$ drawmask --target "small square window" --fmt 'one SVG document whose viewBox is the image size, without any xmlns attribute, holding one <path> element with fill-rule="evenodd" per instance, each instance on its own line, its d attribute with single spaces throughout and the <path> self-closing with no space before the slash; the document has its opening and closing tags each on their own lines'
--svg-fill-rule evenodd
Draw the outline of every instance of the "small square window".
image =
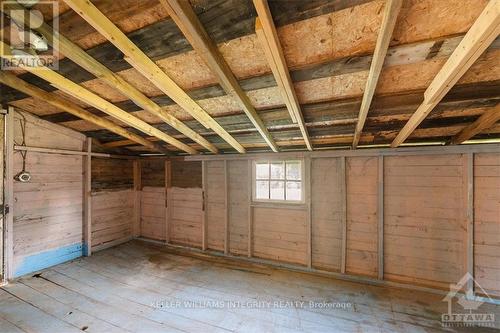
<svg viewBox="0 0 500 333">
<path fill-rule="evenodd" d="M 254 163 L 254 183 L 253 196 L 255 200 L 262 201 L 303 202 L 303 162 L 300 160 L 273 160 L 271 161 L 260 161 Z"/>
</svg>

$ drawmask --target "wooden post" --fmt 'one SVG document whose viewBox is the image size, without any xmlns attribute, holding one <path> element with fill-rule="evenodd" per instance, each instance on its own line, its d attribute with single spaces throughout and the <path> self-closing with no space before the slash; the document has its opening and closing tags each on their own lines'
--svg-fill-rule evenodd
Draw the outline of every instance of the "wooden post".
<svg viewBox="0 0 500 333">
<path fill-rule="evenodd" d="M 170 243 L 171 233 L 170 217 L 171 209 L 171 204 L 169 192 L 169 188 L 171 187 L 171 161 L 167 160 L 165 162 L 165 224 L 166 222 L 165 229 L 165 241 L 168 245 Z"/>
<path fill-rule="evenodd" d="M 248 244 L 247 246 L 248 256 L 250 259 L 253 255 L 253 213 L 252 200 L 253 202 L 252 193 L 253 193 L 252 188 L 253 182 L 252 161 L 248 159 L 248 189 L 247 187 L 248 195 L 248 230 L 248 234 L 247 238 Z"/>
<path fill-rule="evenodd" d="M 474 278 L 474 153 L 468 153 L 465 155 L 466 161 L 466 166 L 467 170 L 466 177 L 466 187 L 467 205 L 466 209 L 467 229 L 467 259 L 466 266 L 467 272 Z M 466 289 L 467 296 L 474 296 L 474 282 L 472 279 L 468 279 Z"/>
<path fill-rule="evenodd" d="M 15 112 L 13 107 L 9 106 L 8 111 L 5 117 L 5 168 L 4 172 L 5 176 L 4 191 L 4 203 L 6 210 L 5 218 L 4 241 L 5 250 L 4 255 L 4 264 L 5 280 L 11 279 L 14 277 L 13 256 L 14 258 L 13 249 L 14 242 L 13 239 L 13 213 L 14 205 L 13 183 L 14 179 L 13 168 L 14 144 L 14 126 Z"/>
<path fill-rule="evenodd" d="M 91 163 L 92 155 L 91 157 L 92 147 L 92 138 L 87 137 L 84 147 L 84 149 L 87 153 L 87 155 L 83 156 L 83 256 L 90 256 L 92 252 L 92 226 L 91 207 L 92 203 L 91 190 Z"/>
<path fill-rule="evenodd" d="M 207 162 L 206 161 L 202 161 L 202 229 L 202 249 L 204 252 L 207 248 L 207 206 L 206 208 L 207 202 L 206 192 L 207 186 L 207 169 L 206 171 L 207 165 L 206 167 Z"/>
<path fill-rule="evenodd" d="M 378 208 L 377 212 L 378 216 L 378 226 L 377 230 L 378 234 L 378 279 L 383 280 L 384 276 L 384 157 L 379 155 L 378 160 Z"/>
<path fill-rule="evenodd" d="M 139 237 L 141 233 L 141 195 L 142 190 L 141 167 L 141 160 L 133 160 L 133 171 L 134 193 L 134 213 L 133 236 L 135 237 Z"/>
<path fill-rule="evenodd" d="M 224 184 L 225 202 L 224 207 L 225 205 L 225 211 L 224 220 L 225 224 L 224 226 L 225 230 L 224 243 L 224 252 L 225 254 L 229 254 L 230 231 L 229 222 L 229 190 L 228 177 L 229 179 L 228 170 L 228 164 L 227 160 L 224 160 Z"/>
<path fill-rule="evenodd" d="M 345 274 L 346 270 L 346 263 L 347 241 L 347 208 L 346 177 L 346 164 L 345 155 L 340 158 L 340 170 L 339 177 L 340 175 L 341 195 L 341 220 L 342 232 L 341 267 L 341 273 Z"/>
<path fill-rule="evenodd" d="M 307 227 L 306 225 L 307 231 L 307 256 L 306 260 L 308 268 L 312 268 L 312 206 L 311 197 L 312 195 L 311 190 L 312 186 L 311 184 L 312 180 L 311 175 L 312 171 L 311 170 L 311 160 L 309 157 L 305 159 L 305 199 L 307 207 Z"/>
</svg>

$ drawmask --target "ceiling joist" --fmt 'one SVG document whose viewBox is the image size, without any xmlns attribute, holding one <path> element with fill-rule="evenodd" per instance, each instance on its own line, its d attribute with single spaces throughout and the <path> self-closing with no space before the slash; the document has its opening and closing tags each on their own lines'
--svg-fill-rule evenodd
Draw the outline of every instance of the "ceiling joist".
<svg viewBox="0 0 500 333">
<path fill-rule="evenodd" d="M 97 125 L 132 141 L 153 150 L 165 153 L 169 152 L 168 151 L 152 142 L 119 126 L 108 119 L 97 116 L 85 110 L 79 106 L 53 93 L 50 93 L 28 83 L 14 75 L 5 71 L 0 71 L 0 83 L 4 84 L 35 98 L 42 100 L 64 111 L 72 114 L 82 119 Z"/>
<path fill-rule="evenodd" d="M 434 108 L 481 55 L 496 38 L 500 32 L 500 0 L 490 0 L 478 18 L 471 27 L 455 50 L 451 55 L 428 87 L 424 94 L 424 100 L 403 128 L 398 134 L 391 144 L 393 148 L 397 147 L 405 141 Z"/>
<path fill-rule="evenodd" d="M 163 5 L 171 17 L 198 54 L 205 62 L 218 79 L 219 83 L 226 93 L 236 99 L 252 123 L 269 146 L 274 152 L 278 152 L 278 147 L 274 141 L 268 130 L 256 111 L 250 100 L 241 87 L 229 66 L 219 51 L 216 44 L 212 40 L 202 25 L 188 1 L 180 0 L 159 0 Z"/>
<path fill-rule="evenodd" d="M 46 81 L 55 87 L 77 99 L 98 109 L 128 125 L 137 129 L 148 135 L 154 136 L 190 154 L 197 154 L 198 152 L 191 147 L 154 127 L 140 119 L 126 112 L 108 101 L 79 85 L 50 69 L 45 67 L 35 67 L 23 66 L 24 69 Z M 2 41 L 0 47 L 3 51 L 1 53 L 2 57 L 8 56 L 11 48 Z"/>
<path fill-rule="evenodd" d="M 305 124 L 298 99 L 290 75 L 272 16 L 268 5 L 267 0 L 253 0 L 258 16 L 255 27 L 258 38 L 264 50 L 267 59 L 293 122 L 298 124 L 305 143 L 308 150 L 313 150 Z"/>
<path fill-rule="evenodd" d="M 359 142 L 370 107 L 385 59 L 396 23 L 402 4 L 402 0 L 387 0 L 385 6 L 384 13 L 371 65 L 366 85 L 363 96 L 353 140 L 352 148 L 355 150 Z"/>
<path fill-rule="evenodd" d="M 496 122 L 500 121 L 500 104 L 497 104 L 495 107 L 487 111 L 483 114 L 474 122 L 466 127 L 460 132 L 451 139 L 451 144 L 459 144 L 471 138 L 489 128 L 495 125 Z"/>
<path fill-rule="evenodd" d="M 61 33 L 54 36 L 52 28 L 42 21 L 40 22 L 32 22 L 32 26 L 37 27 L 35 30 L 44 35 L 52 46 L 57 46 L 58 50 L 67 57 L 112 87 L 117 89 L 139 106 L 145 110 L 156 116 L 189 138 L 198 143 L 203 147 L 214 153 L 218 152 L 217 148 L 207 140 L 167 112 L 120 76 L 114 73 L 98 61 L 92 57 L 77 45 L 66 38 Z M 7 15 L 17 22 L 25 22 L 24 17 L 28 12 L 22 6 L 12 3 L 6 3 L 2 8 Z M 36 16 L 31 15 L 35 20 Z"/>
<path fill-rule="evenodd" d="M 124 54 L 126 61 L 136 69 L 148 79 L 164 93 L 206 127 L 212 129 L 235 149 L 240 153 L 244 153 L 245 149 L 220 125 L 204 110 L 183 90 L 155 63 L 132 42 L 127 36 L 96 7 L 90 1 L 72 0 L 64 0 L 67 4 L 92 26 L 104 36 Z"/>
</svg>

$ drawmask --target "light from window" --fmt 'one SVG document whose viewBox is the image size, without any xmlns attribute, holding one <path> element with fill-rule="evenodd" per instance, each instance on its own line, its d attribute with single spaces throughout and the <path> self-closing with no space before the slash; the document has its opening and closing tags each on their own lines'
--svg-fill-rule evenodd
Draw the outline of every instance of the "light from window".
<svg viewBox="0 0 500 333">
<path fill-rule="evenodd" d="M 255 162 L 255 182 L 254 199 L 259 200 L 290 201 L 302 201 L 302 161 L 298 160 L 292 160 L 288 161 L 275 161 Z"/>
</svg>

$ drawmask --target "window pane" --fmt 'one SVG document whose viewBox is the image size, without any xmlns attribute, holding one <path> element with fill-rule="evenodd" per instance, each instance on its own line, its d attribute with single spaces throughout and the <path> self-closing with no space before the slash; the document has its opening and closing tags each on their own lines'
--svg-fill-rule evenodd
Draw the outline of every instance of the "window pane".
<svg viewBox="0 0 500 333">
<path fill-rule="evenodd" d="M 301 178 L 301 165 L 299 161 L 295 161 L 291 162 L 286 162 L 286 178 L 290 180 L 300 180 Z"/>
<path fill-rule="evenodd" d="M 267 163 L 257 163 L 256 166 L 256 179 L 269 179 L 269 164 Z"/>
<path fill-rule="evenodd" d="M 271 179 L 284 179 L 284 163 L 282 162 L 278 162 L 280 163 L 273 162 L 275 163 L 271 163 Z"/>
<path fill-rule="evenodd" d="M 296 182 L 292 181 L 291 183 L 290 181 L 286 183 L 286 199 L 288 200 L 297 201 L 301 201 L 302 190 L 301 187 L 302 186 L 301 182 Z"/>
<path fill-rule="evenodd" d="M 269 182 L 267 181 L 256 181 L 256 186 L 255 193 L 256 199 L 269 199 Z"/>
<path fill-rule="evenodd" d="M 271 181 L 270 185 L 271 187 L 270 198 L 276 200 L 284 200 L 284 181 Z"/>
</svg>

